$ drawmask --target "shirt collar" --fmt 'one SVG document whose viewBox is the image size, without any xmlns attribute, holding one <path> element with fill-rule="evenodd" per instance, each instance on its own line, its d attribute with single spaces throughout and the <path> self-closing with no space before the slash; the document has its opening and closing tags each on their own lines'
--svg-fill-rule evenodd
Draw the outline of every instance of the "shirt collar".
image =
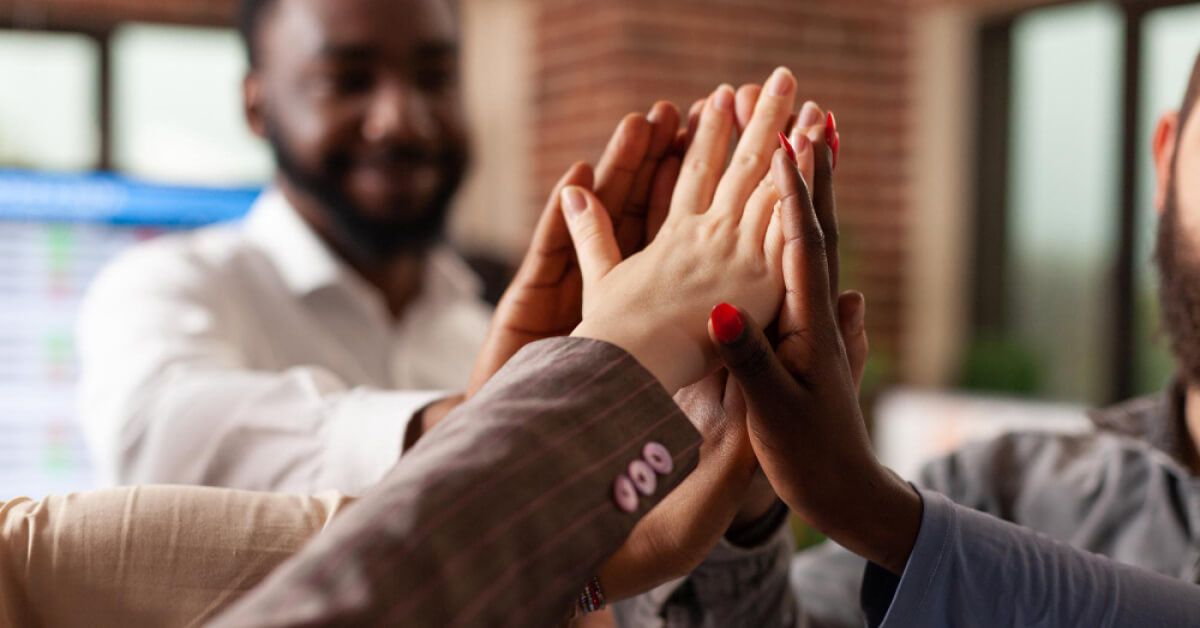
<svg viewBox="0 0 1200 628">
<path fill-rule="evenodd" d="M 267 256 L 289 289 L 298 296 L 307 296 L 328 287 L 366 283 L 327 246 L 277 189 L 269 188 L 256 200 L 245 221 L 245 228 L 249 236 Z M 424 279 L 425 295 L 436 299 L 479 298 L 483 290 L 482 282 L 461 257 L 446 245 L 438 245 L 430 252 Z"/>
<path fill-rule="evenodd" d="M 1184 410 L 1186 396 L 1184 386 L 1178 378 L 1173 378 L 1167 387 L 1160 393 L 1130 400 L 1103 409 L 1090 412 L 1089 417 L 1099 429 L 1114 432 L 1141 440 L 1167 454 L 1185 468 L 1191 440 L 1187 426 Z"/>
<path fill-rule="evenodd" d="M 277 189 L 271 188 L 264 192 L 254 204 L 246 218 L 245 227 L 249 236 L 267 256 L 291 291 L 300 296 L 311 294 L 323 288 L 341 283 L 347 274 L 344 265 L 303 219 Z"/>
</svg>

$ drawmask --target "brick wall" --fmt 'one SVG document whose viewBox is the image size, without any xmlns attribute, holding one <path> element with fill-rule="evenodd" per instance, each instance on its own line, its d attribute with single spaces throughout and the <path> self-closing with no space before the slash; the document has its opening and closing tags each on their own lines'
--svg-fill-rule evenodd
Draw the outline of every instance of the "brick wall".
<svg viewBox="0 0 1200 628">
<path fill-rule="evenodd" d="M 869 327 L 875 353 L 893 358 L 903 331 L 905 234 L 907 209 L 904 162 L 918 156 L 905 127 L 910 114 L 910 44 L 906 5 L 892 1 L 850 2 L 843 0 L 608 0 L 602 3 L 583 0 L 532 0 L 535 4 L 534 87 L 534 191 L 545 191 L 572 160 L 597 157 L 616 121 L 629 110 L 645 110 L 655 99 L 666 98 L 686 106 L 721 83 L 761 82 L 776 65 L 789 65 L 798 75 L 801 97 L 815 100 L 837 112 L 843 145 L 838 175 L 839 208 L 843 234 L 844 286 L 860 289 L 869 297 Z"/>
<path fill-rule="evenodd" d="M 511 187 L 510 199 L 494 202 L 490 209 L 521 214 L 508 231 L 495 229 L 495 211 L 463 221 L 471 233 L 504 234 L 504 241 L 479 248 L 509 254 L 517 250 L 550 185 L 571 161 L 597 158 L 615 122 L 627 111 L 646 109 L 656 98 L 669 98 L 684 106 L 708 93 L 718 82 L 739 83 L 763 80 L 775 65 L 788 65 L 797 72 L 802 97 L 814 99 L 837 112 L 844 144 L 838 182 L 843 239 L 843 284 L 866 292 L 869 302 L 869 328 L 876 357 L 893 366 L 903 364 L 907 284 L 918 279 L 906 276 L 911 208 L 909 162 L 921 158 L 921 142 L 909 125 L 914 116 L 913 23 L 922 8 L 944 4 L 986 5 L 990 11 L 1054 0 L 505 0 L 520 5 L 528 25 L 512 32 L 533 33 L 519 41 L 492 41 L 483 56 L 505 54 L 525 58 L 506 67 L 526 68 L 525 85 L 480 95 L 486 107 L 525 113 L 515 124 L 522 127 L 527 140 L 520 145 L 507 135 L 495 156 L 524 165 L 510 169 L 529 182 Z M 229 25 L 236 0 L 0 0 L 0 23 L 35 29 L 47 26 L 102 27 L 124 20 Z"/>
</svg>

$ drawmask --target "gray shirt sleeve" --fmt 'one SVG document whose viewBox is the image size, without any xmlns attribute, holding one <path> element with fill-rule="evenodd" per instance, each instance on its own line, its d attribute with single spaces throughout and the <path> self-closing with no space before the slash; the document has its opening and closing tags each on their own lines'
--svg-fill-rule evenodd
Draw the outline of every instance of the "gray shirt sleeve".
<svg viewBox="0 0 1200 628">
<path fill-rule="evenodd" d="M 790 526 L 780 524 L 766 541 L 752 547 L 739 547 L 722 539 L 701 565 L 685 578 L 661 586 L 646 594 L 615 604 L 612 609 L 621 628 L 699 628 L 736 627 L 791 628 L 796 626 L 795 607 L 788 584 L 788 567 L 794 548 Z"/>
<path fill-rule="evenodd" d="M 1120 627 L 1200 625 L 1200 587 L 1122 564 L 1051 539 L 1033 531 L 955 504 L 940 494 L 922 490 L 924 509 L 920 533 L 903 575 L 898 577 L 872 565 L 867 568 L 861 597 L 869 626 L 1005 626 L 1028 625 Z"/>
</svg>

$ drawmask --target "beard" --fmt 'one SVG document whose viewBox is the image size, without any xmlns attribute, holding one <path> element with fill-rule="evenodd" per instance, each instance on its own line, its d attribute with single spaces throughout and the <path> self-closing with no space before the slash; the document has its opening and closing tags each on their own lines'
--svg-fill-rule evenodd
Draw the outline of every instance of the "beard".
<svg viewBox="0 0 1200 628">
<path fill-rule="evenodd" d="M 451 204 L 466 172 L 467 158 L 464 150 L 454 149 L 433 153 L 423 148 L 401 146 L 390 151 L 384 158 L 401 160 L 435 162 L 443 178 L 438 187 L 423 207 L 411 208 L 389 219 L 374 218 L 347 193 L 342 184 L 353 164 L 353 158 L 343 153 L 329 154 L 318 168 L 306 168 L 295 158 L 281 130 L 268 124 L 268 141 L 279 169 L 298 190 L 314 198 L 320 205 L 341 247 L 359 261 L 374 265 L 385 263 L 399 256 L 423 252 L 442 240 Z"/>
<path fill-rule="evenodd" d="M 1164 212 L 1158 229 L 1155 255 L 1160 281 L 1159 297 L 1164 326 L 1169 336 L 1172 350 L 1185 382 L 1200 382 L 1200 257 L 1181 223 L 1178 202 L 1176 182 L 1173 175 L 1169 185 Z"/>
</svg>

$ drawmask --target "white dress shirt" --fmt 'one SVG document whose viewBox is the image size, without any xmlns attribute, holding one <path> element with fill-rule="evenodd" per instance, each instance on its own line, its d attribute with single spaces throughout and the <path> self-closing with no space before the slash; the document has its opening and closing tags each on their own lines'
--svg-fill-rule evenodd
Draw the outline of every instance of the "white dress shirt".
<svg viewBox="0 0 1200 628">
<path fill-rule="evenodd" d="M 244 222 L 159 238 L 122 254 L 92 285 L 80 315 L 78 339 L 82 371 L 79 416 L 105 483 L 152 483 L 201 484 L 245 489 L 311 493 L 330 489 L 359 495 L 398 461 L 409 419 L 430 403 L 464 387 L 477 353 L 486 336 L 491 310 L 480 298 L 479 281 L 448 248 L 432 252 L 421 292 L 397 323 L 380 295 L 327 248 L 278 191 L 268 191 L 259 199 Z"/>
</svg>

